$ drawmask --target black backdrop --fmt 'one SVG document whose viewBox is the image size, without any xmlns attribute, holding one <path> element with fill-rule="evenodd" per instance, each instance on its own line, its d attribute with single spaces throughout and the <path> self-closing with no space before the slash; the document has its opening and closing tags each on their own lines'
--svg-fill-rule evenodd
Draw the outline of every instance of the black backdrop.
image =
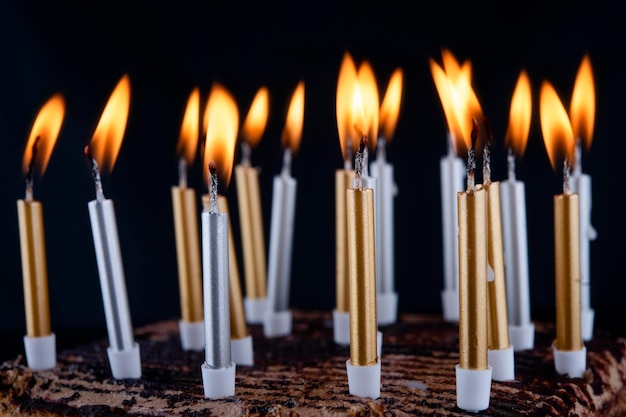
<svg viewBox="0 0 626 417">
<path fill-rule="evenodd" d="M 381 94 L 394 68 L 402 67 L 405 77 L 403 102 L 395 135 L 387 150 L 399 192 L 395 200 L 397 285 L 401 310 L 439 313 L 443 279 L 439 177 L 439 160 L 445 153 L 446 124 L 428 66 L 428 57 L 439 59 L 442 48 L 449 48 L 459 60 L 472 60 L 475 90 L 494 130 L 493 180 L 505 179 L 505 153 L 502 144 L 508 121 L 509 103 L 520 69 L 527 69 L 533 86 L 533 119 L 527 152 L 518 165 L 518 178 L 526 183 L 531 297 L 534 319 L 552 319 L 554 308 L 554 274 L 552 196 L 561 191 L 561 179 L 552 170 L 542 141 L 537 110 L 540 81 L 549 79 L 567 104 L 582 55 L 589 53 L 595 73 L 597 106 L 593 145 L 583 156 L 583 169 L 593 177 L 592 223 L 599 235 L 591 245 L 591 295 L 598 322 L 607 327 L 625 314 L 626 284 L 623 268 L 625 226 L 620 186 L 623 178 L 624 136 L 625 17 L 602 2 L 511 2 L 501 8 L 482 2 L 439 1 L 426 3 L 286 2 L 152 2 L 142 6 L 113 2 L 86 2 L 78 6 L 63 2 L 7 1 L 0 4 L 0 266 L 0 308 L 1 360 L 21 352 L 25 325 L 16 202 L 25 193 L 21 162 L 26 140 L 38 109 L 53 93 L 63 93 L 67 105 L 65 121 L 44 177 L 35 181 L 35 195 L 44 205 L 52 327 L 61 346 L 92 337 L 107 336 L 87 206 L 94 197 L 93 183 L 82 149 L 90 140 L 105 103 L 120 77 L 128 72 L 131 82 L 131 105 L 126 133 L 114 171 L 104 177 L 105 193 L 115 204 L 133 325 L 180 316 L 170 189 L 177 181 L 176 143 L 187 95 L 198 85 L 205 100 L 213 82 L 221 82 L 236 98 L 242 118 L 259 86 L 269 87 L 271 106 L 267 129 L 251 160 L 260 167 L 265 232 L 268 236 L 273 174 L 280 172 L 282 152 L 280 138 L 290 94 L 300 80 L 305 80 L 306 98 L 303 138 L 292 165 L 298 184 L 291 298 L 292 307 L 328 309 L 334 308 L 334 170 L 343 166 L 335 118 L 336 83 L 342 55 L 348 50 L 357 62 L 369 60 L 376 74 Z M 190 185 L 205 193 L 198 163 L 190 171 Z M 236 213 L 236 185 L 233 180 L 227 192 L 232 213 Z M 230 218 L 239 242 L 237 217 Z"/>
</svg>

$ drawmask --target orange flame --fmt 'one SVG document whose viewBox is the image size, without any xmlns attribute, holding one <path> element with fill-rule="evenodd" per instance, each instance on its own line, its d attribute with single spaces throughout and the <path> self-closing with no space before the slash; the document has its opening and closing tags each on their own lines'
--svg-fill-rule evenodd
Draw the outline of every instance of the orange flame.
<svg viewBox="0 0 626 417">
<path fill-rule="evenodd" d="M 529 134 L 532 111 L 531 86 L 527 71 L 521 70 L 512 98 L 510 108 L 509 123 L 505 138 L 505 143 L 513 150 L 514 154 L 520 157 L 524 154 Z"/>
<path fill-rule="evenodd" d="M 454 137 L 453 142 L 456 154 L 460 155 L 459 142 L 460 138 L 465 145 L 465 149 L 469 149 L 471 145 L 471 133 L 473 128 L 472 119 L 482 120 L 483 116 L 480 104 L 476 95 L 471 86 L 471 64 L 468 60 L 462 67 L 458 65 L 449 52 L 444 51 L 446 71 L 433 60 L 429 60 L 432 77 L 435 83 L 448 125 L 448 129 Z M 450 74 L 446 73 L 449 69 Z"/>
<path fill-rule="evenodd" d="M 336 98 L 336 114 L 338 133 L 342 152 L 344 159 L 347 157 L 348 149 L 348 141 L 352 140 L 352 150 L 356 151 L 358 144 L 358 132 L 355 131 L 354 124 L 355 113 L 353 108 L 355 97 L 355 93 L 358 89 L 358 79 L 356 67 L 350 54 L 345 52 L 340 69 L 338 80 Z"/>
<path fill-rule="evenodd" d="M 65 110 L 65 103 L 62 94 L 55 94 L 42 106 L 33 124 L 24 152 L 22 166 L 24 173 L 27 173 L 33 156 L 33 146 L 38 137 L 37 148 L 37 156 L 34 161 L 34 167 L 38 170 L 41 177 L 44 175 L 52 152 L 56 143 L 63 121 Z"/>
<path fill-rule="evenodd" d="M 129 77 L 126 73 L 120 80 L 111 95 L 94 133 L 90 146 L 93 157 L 97 161 L 101 171 L 112 171 L 121 145 L 128 117 L 130 96 L 130 81 Z"/>
<path fill-rule="evenodd" d="M 582 61 L 577 74 L 574 88 L 570 105 L 570 113 L 572 128 L 576 139 L 581 141 L 587 150 L 591 147 L 594 126 L 595 112 L 595 94 L 592 68 L 589 56 L 585 55 Z"/>
<path fill-rule="evenodd" d="M 262 136 L 267 123 L 269 108 L 269 93 L 267 87 L 261 87 L 256 94 L 251 105 L 242 127 L 242 135 L 245 141 L 253 148 L 258 144 Z"/>
<path fill-rule="evenodd" d="M 402 96 L 403 82 L 403 72 L 401 68 L 397 68 L 392 74 L 389 81 L 386 92 L 383 99 L 380 110 L 380 124 L 383 136 L 388 143 L 392 138 L 394 134 L 398 119 Z"/>
<path fill-rule="evenodd" d="M 199 137 L 200 99 L 200 89 L 197 87 L 192 90 L 189 97 L 186 108 L 181 127 L 177 149 L 178 154 L 182 157 L 184 157 L 188 165 L 192 165 L 196 154 Z"/>
<path fill-rule="evenodd" d="M 208 177 L 208 166 L 211 160 L 215 161 L 219 176 L 225 184 L 223 188 L 227 188 L 231 177 L 236 141 L 238 132 L 239 118 L 237 105 L 231 93 L 219 83 L 214 83 L 208 99 L 206 111 L 207 130 L 206 137 L 203 168 L 205 184 L 209 184 Z"/>
<path fill-rule="evenodd" d="M 302 135 L 305 99 L 305 88 L 304 81 L 300 81 L 297 86 L 293 94 L 287 114 L 286 121 L 281 140 L 283 147 L 289 147 L 294 155 L 298 150 Z"/>
<path fill-rule="evenodd" d="M 573 163 L 574 149 L 575 147 L 574 136 L 567 113 L 555 90 L 549 82 L 544 81 L 541 87 L 540 96 L 540 113 L 541 127 L 545 145 L 552 167 L 556 171 L 558 166 L 566 158 Z"/>
<path fill-rule="evenodd" d="M 364 118 L 364 122 L 363 126 L 355 125 L 355 128 L 363 129 L 359 136 L 364 134 L 368 136 L 368 147 L 373 150 L 376 148 L 376 140 L 378 136 L 379 120 L 379 97 L 376 80 L 373 69 L 368 61 L 364 61 L 359 68 L 357 76 L 362 101 L 361 105 Z"/>
</svg>

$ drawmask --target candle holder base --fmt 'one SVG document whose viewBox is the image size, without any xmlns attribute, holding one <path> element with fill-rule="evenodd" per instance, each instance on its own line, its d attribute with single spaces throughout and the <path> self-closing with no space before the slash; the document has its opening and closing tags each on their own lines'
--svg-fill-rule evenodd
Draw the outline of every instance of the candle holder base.
<svg viewBox="0 0 626 417">
<path fill-rule="evenodd" d="M 583 341 L 587 341 L 591 340 L 593 336 L 594 320 L 594 309 L 581 309 L 581 325 L 582 337 Z"/>
<path fill-rule="evenodd" d="M 356 366 L 351 364 L 350 359 L 349 358 L 346 362 L 349 390 L 350 394 L 362 397 L 369 397 L 373 399 L 376 399 L 380 397 L 381 374 L 381 362 L 379 358 L 374 365 L 364 366 Z"/>
<path fill-rule="evenodd" d="M 244 307 L 245 315 L 247 323 L 252 324 L 263 324 L 264 319 L 266 312 L 266 297 L 252 298 L 244 297 Z"/>
<path fill-rule="evenodd" d="M 268 312 L 264 320 L 264 335 L 267 337 L 275 337 L 286 336 L 291 334 L 292 328 L 292 316 L 291 311 L 287 310 L 285 311 L 276 312 L 274 311 Z"/>
<path fill-rule="evenodd" d="M 24 336 L 25 353 L 27 361 L 28 367 L 33 370 L 48 370 L 54 368 L 56 365 L 56 338 L 54 333 L 47 336 L 35 337 Z"/>
<path fill-rule="evenodd" d="M 459 295 L 458 290 L 452 289 L 444 289 L 441 294 L 442 298 L 443 316 L 444 320 L 448 322 L 458 322 L 460 314 L 459 313 Z"/>
<path fill-rule="evenodd" d="M 532 349 L 534 348 L 534 341 L 535 327 L 533 323 L 528 323 L 528 324 L 519 326 L 513 325 L 509 325 L 509 331 L 510 341 L 513 347 L 514 351 L 520 351 Z"/>
<path fill-rule="evenodd" d="M 495 381 L 509 381 L 515 379 L 514 364 L 514 350 L 512 346 L 507 347 L 509 348 L 499 349 L 488 349 L 488 362 L 492 369 L 492 379 Z"/>
<path fill-rule="evenodd" d="M 139 346 L 136 342 L 129 350 L 115 350 L 111 347 L 107 348 L 107 352 L 113 377 L 116 379 L 136 379 L 141 378 L 141 362 Z"/>
<path fill-rule="evenodd" d="M 345 312 L 339 311 L 335 309 L 333 312 L 333 319 L 334 339 L 335 343 L 340 345 L 347 346 L 350 344 L 350 324 L 349 313 Z"/>
<path fill-rule="evenodd" d="M 203 383 L 204 393 L 205 398 L 216 399 L 233 396 L 235 395 L 235 373 L 236 365 L 233 361 L 228 367 L 218 369 L 214 369 L 204 362 L 201 367 Z"/>
<path fill-rule="evenodd" d="M 190 322 L 186 322 L 182 320 L 179 320 L 179 327 L 182 350 L 191 351 L 200 351 L 204 349 L 205 342 L 204 331 L 204 321 Z"/>
<path fill-rule="evenodd" d="M 571 378 L 582 378 L 586 369 L 586 348 L 584 344 L 582 349 L 573 351 L 559 350 L 554 345 L 552 346 L 554 355 L 555 366 L 556 372 L 562 375 L 567 375 Z"/>
<path fill-rule="evenodd" d="M 378 293 L 377 296 L 376 306 L 377 308 L 377 319 L 378 325 L 389 325 L 394 324 L 397 320 L 398 298 L 398 294 L 395 292 L 389 292 L 387 293 Z"/>
<path fill-rule="evenodd" d="M 251 335 L 242 338 L 236 339 L 231 339 L 231 345 L 232 359 L 234 363 L 238 365 L 242 365 L 253 366 L 254 362 L 253 345 L 253 340 Z"/>
<path fill-rule="evenodd" d="M 476 412 L 484 410 L 489 407 L 490 394 L 491 390 L 492 370 L 491 366 L 484 370 L 462 369 L 458 363 L 455 367 L 456 379 L 457 406 L 465 411 Z"/>
</svg>

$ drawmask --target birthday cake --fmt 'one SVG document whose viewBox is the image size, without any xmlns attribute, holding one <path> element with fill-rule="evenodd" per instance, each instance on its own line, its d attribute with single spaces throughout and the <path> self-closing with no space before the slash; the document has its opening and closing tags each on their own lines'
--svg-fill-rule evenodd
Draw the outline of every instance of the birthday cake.
<svg viewBox="0 0 626 417">
<path fill-rule="evenodd" d="M 181 348 L 177 320 L 163 321 L 136 329 L 135 336 L 141 350 L 142 374 L 140 379 L 117 380 L 112 377 L 106 351 L 108 345 L 106 339 L 58 352 L 56 368 L 45 371 L 30 371 L 22 356 L 0 365 L 0 416 L 209 416 L 404 416 L 413 415 L 458 416 L 469 414 L 456 406 L 455 367 L 459 360 L 458 327 L 435 315 L 400 314 L 397 323 L 379 328 L 383 334 L 381 392 L 377 399 L 359 397 L 349 394 L 346 368 L 350 348 L 334 344 L 331 312 L 294 310 L 292 334 L 284 337 L 266 338 L 260 325 L 249 326 L 254 342 L 254 366 L 237 365 L 235 395 L 217 400 L 204 398 L 201 370 L 205 352 L 185 351 Z M 503 382 L 492 381 L 489 408 L 473 415 L 497 416 L 617 416 L 626 414 L 626 340 L 598 330 L 591 341 L 587 342 L 587 370 L 582 378 L 571 378 L 556 374 L 551 346 L 556 331 L 551 323 L 536 323 L 535 347 L 531 350 L 515 352 L 515 380 Z"/>
</svg>

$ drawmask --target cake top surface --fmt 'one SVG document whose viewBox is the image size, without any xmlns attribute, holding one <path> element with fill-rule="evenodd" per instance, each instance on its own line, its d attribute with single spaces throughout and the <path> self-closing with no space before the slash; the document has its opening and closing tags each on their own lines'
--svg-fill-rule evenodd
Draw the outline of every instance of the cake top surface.
<svg viewBox="0 0 626 417">
<path fill-rule="evenodd" d="M 84 416 L 102 415 L 117 416 L 351 416 L 415 415 L 458 416 L 469 414 L 456 407 L 455 366 L 458 362 L 458 328 L 456 324 L 444 322 L 440 316 L 400 314 L 398 323 L 380 328 L 383 334 L 381 392 L 379 399 L 362 398 L 349 394 L 346 370 L 350 347 L 334 344 L 331 312 L 293 311 L 293 329 L 289 337 L 265 338 L 261 326 L 250 325 L 254 348 L 254 366 L 237 365 L 235 396 L 217 400 L 204 399 L 201 372 L 205 352 L 183 351 L 180 345 L 177 320 L 168 320 L 139 328 L 134 332 L 142 356 L 142 378 L 135 380 L 117 380 L 112 378 L 106 353 L 107 341 L 103 340 L 59 352 L 57 366 L 49 371 L 30 371 L 21 356 L 0 366 L 0 415 L 22 415 L 55 416 L 65 415 Z M 551 346 L 554 336 L 554 325 L 536 322 L 535 349 L 515 353 L 515 381 L 492 382 L 489 409 L 471 415 L 500 416 L 556 416 L 575 415 L 614 416 L 626 410 L 621 397 L 626 395 L 626 340 L 599 333 L 587 344 L 587 371 L 582 379 L 556 375 Z"/>
</svg>

